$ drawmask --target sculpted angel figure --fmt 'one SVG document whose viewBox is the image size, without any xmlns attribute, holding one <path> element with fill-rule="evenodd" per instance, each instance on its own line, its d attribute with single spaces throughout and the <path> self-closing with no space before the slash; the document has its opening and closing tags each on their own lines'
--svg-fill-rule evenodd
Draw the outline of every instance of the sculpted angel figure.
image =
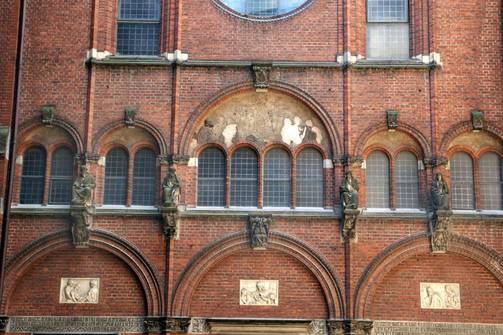
<svg viewBox="0 0 503 335">
<path fill-rule="evenodd" d="M 179 204 L 180 192 L 181 183 L 177 175 L 176 176 L 176 171 L 174 167 L 169 167 L 168 172 L 166 176 L 163 181 L 162 187 L 163 191 L 163 207 L 174 207 Z"/>
</svg>

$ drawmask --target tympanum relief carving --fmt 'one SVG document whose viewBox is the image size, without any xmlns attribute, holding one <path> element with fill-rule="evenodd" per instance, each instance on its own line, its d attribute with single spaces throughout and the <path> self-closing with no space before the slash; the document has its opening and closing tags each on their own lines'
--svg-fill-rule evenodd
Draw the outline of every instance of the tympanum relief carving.
<svg viewBox="0 0 503 335">
<path fill-rule="evenodd" d="M 60 303 L 65 304 L 97 304 L 99 299 L 100 282 L 100 278 L 61 278 L 60 293 Z"/>
<path fill-rule="evenodd" d="M 420 287 L 421 309 L 461 309 L 460 290 L 460 285 L 457 283 L 420 283 Z"/>
<path fill-rule="evenodd" d="M 279 285 L 277 280 L 240 280 L 240 305 L 265 306 L 277 306 L 279 302 L 278 301 L 278 289 Z"/>
</svg>

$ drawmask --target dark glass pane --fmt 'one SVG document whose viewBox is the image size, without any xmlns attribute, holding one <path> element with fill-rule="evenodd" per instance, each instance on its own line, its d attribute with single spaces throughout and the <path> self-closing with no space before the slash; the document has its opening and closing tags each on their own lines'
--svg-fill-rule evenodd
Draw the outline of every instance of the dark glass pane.
<svg viewBox="0 0 503 335">
<path fill-rule="evenodd" d="M 389 161 L 387 156 L 381 152 L 373 152 L 368 156 L 366 164 L 366 184 L 367 208 L 389 208 Z"/>
<path fill-rule="evenodd" d="M 222 151 L 216 148 L 208 148 L 201 153 L 198 160 L 198 181 L 197 202 L 198 206 L 208 206 L 221 207 L 225 206 L 225 189 L 226 167 L 225 157 Z"/>
<path fill-rule="evenodd" d="M 52 156 L 51 163 L 51 174 L 49 190 L 49 204 L 66 204 L 70 203 L 72 194 L 72 187 L 74 176 L 74 154 L 69 148 L 62 148 L 55 151 Z"/>
<path fill-rule="evenodd" d="M 291 166 L 289 153 L 282 149 L 273 149 L 268 151 L 265 157 L 264 168 L 264 193 L 263 197 L 264 201 L 264 207 L 291 207 Z"/>
<path fill-rule="evenodd" d="M 419 183 L 418 176 L 417 159 L 412 153 L 406 152 L 402 152 L 397 156 L 395 167 L 395 178 L 396 208 L 419 208 Z"/>
<path fill-rule="evenodd" d="M 119 19 L 126 19 L 155 20 L 159 20 L 161 11 L 160 0 L 120 0 Z"/>
<path fill-rule="evenodd" d="M 110 150 L 106 157 L 105 178 L 104 200 L 104 204 L 108 204 L 125 205 L 127 197 L 127 184 L 128 162 L 127 152 L 120 148 L 115 148 Z"/>
<path fill-rule="evenodd" d="M 482 156 L 479 161 L 480 179 L 480 193 L 481 209 L 499 210 L 503 209 L 502 174 L 502 168 L 503 164 L 501 159 L 496 153 L 487 153 Z"/>
<path fill-rule="evenodd" d="M 133 184 L 133 205 L 155 205 L 156 179 L 156 170 L 157 162 L 155 153 L 149 149 L 142 149 L 136 153 L 134 161 Z"/>
<path fill-rule="evenodd" d="M 466 153 L 455 153 L 452 157 L 450 162 L 452 203 L 452 209 L 474 209 L 474 197 L 473 174 L 473 166 L 472 159 Z"/>
<path fill-rule="evenodd" d="M 231 162 L 231 206 L 248 206 L 255 207 L 257 206 L 258 188 L 258 167 L 257 156 L 253 150 L 246 148 L 237 150 L 233 155 Z"/>
<path fill-rule="evenodd" d="M 118 54 L 127 55 L 160 55 L 160 23 L 130 23 L 118 22 L 117 45 L 117 50 Z"/>
<path fill-rule="evenodd" d="M 305 149 L 297 156 L 297 187 L 296 194 L 297 207 L 323 207 L 324 191 L 323 164 L 323 159 L 320 153 L 314 149 Z"/>
<path fill-rule="evenodd" d="M 21 182 L 20 203 L 25 204 L 40 204 L 43 202 L 44 182 L 44 178 L 46 162 L 46 154 L 44 150 L 39 148 L 30 148 L 25 153 L 23 157 L 23 165 Z"/>
</svg>

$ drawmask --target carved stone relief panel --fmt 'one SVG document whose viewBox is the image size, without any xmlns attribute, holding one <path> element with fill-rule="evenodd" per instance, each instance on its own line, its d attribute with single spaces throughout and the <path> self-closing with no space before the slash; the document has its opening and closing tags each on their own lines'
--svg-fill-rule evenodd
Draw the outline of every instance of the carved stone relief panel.
<svg viewBox="0 0 503 335">
<path fill-rule="evenodd" d="M 279 284 L 277 280 L 240 280 L 240 305 L 265 306 L 277 306 L 279 301 L 278 302 L 279 294 Z"/>
<path fill-rule="evenodd" d="M 457 283 L 420 283 L 420 287 L 421 309 L 461 309 L 460 290 L 460 285 Z"/>
<path fill-rule="evenodd" d="M 100 282 L 100 278 L 61 278 L 60 293 L 60 303 L 67 304 L 97 304 L 99 299 Z"/>
</svg>

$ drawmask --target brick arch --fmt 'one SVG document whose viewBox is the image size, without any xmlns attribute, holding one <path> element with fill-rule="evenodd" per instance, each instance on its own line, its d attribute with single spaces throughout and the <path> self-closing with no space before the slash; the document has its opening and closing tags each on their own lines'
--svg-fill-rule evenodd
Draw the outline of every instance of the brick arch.
<svg viewBox="0 0 503 335">
<path fill-rule="evenodd" d="M 216 241 L 205 248 L 191 260 L 183 272 L 179 277 L 174 290 L 171 308 L 172 315 L 179 316 L 186 316 L 190 314 L 190 305 L 194 294 L 205 274 L 215 265 L 224 259 L 240 251 L 245 250 L 250 248 L 247 231 L 241 231 Z M 271 232 L 268 243 L 268 248 L 282 252 L 296 259 L 308 269 L 314 276 L 322 288 L 329 313 L 329 318 L 343 317 L 345 313 L 340 282 L 335 273 L 327 261 L 317 252 L 301 241 L 288 235 L 277 232 Z"/>
<path fill-rule="evenodd" d="M 98 248 L 114 255 L 123 261 L 133 272 L 139 281 L 143 290 L 145 296 L 147 307 L 147 312 L 149 316 L 154 316 L 161 315 L 164 310 L 164 306 L 162 289 L 158 281 L 158 276 L 153 267 L 138 249 L 125 240 L 114 234 L 101 230 L 91 230 L 90 235 L 89 246 L 92 248 Z M 10 259 L 5 270 L 7 275 L 5 279 L 6 287 L 4 298 L 2 302 L 2 312 L 6 311 L 9 299 L 16 287 L 17 281 L 30 269 L 32 264 L 41 259 L 64 247 L 68 246 L 72 244 L 71 234 L 66 230 L 49 234 L 29 244 Z"/>
<path fill-rule="evenodd" d="M 162 133 L 158 128 L 146 121 L 139 119 L 135 119 L 135 127 L 139 128 L 146 132 L 154 138 L 159 149 L 159 154 L 164 155 L 168 154 L 168 147 L 164 137 Z M 126 127 L 123 120 L 110 123 L 100 129 L 93 139 L 92 143 L 93 153 L 98 153 L 103 138 L 114 131 L 121 129 Z"/>
<path fill-rule="evenodd" d="M 69 135 L 73 140 L 77 154 L 81 154 L 85 151 L 84 147 L 84 143 L 77 129 L 70 123 L 62 119 L 55 117 L 53 120 L 52 125 L 61 129 Z M 25 123 L 20 126 L 19 131 L 18 138 L 22 138 L 34 129 L 38 127 L 43 127 L 43 125 L 36 119 Z"/>
<path fill-rule="evenodd" d="M 451 126 L 444 135 L 441 140 L 439 149 L 440 153 L 445 154 L 451 142 L 458 136 L 466 132 L 469 132 L 473 130 L 473 126 L 471 121 L 462 121 Z M 482 130 L 494 136 L 503 142 L 503 129 L 499 127 L 495 124 L 489 121 L 484 120 Z"/>
<path fill-rule="evenodd" d="M 408 135 L 414 139 L 418 143 L 422 150 L 425 157 L 431 156 L 432 152 L 430 144 L 428 140 L 421 131 L 410 125 L 402 122 L 398 122 L 398 129 L 395 130 L 398 132 L 402 132 Z M 367 142 L 372 136 L 379 132 L 388 130 L 386 122 L 381 122 L 369 127 L 363 132 L 364 136 L 359 137 L 356 142 L 353 151 L 354 155 L 359 156 L 363 155 L 364 150 Z"/>
<path fill-rule="evenodd" d="M 423 254 L 427 254 L 431 252 L 430 241 L 427 233 L 420 233 L 409 237 L 393 244 L 388 247 L 375 257 L 362 273 L 355 287 L 355 293 L 353 303 L 353 309 L 354 318 L 365 318 L 376 289 L 379 284 L 390 271 L 404 261 L 412 257 Z M 452 234 L 450 238 L 447 252 L 465 257 L 474 261 L 486 269 L 503 285 L 503 269 L 500 264 L 503 264 L 503 257 L 492 249 L 479 242 L 464 236 Z"/>
<path fill-rule="evenodd" d="M 291 96 L 299 100 L 307 106 L 319 119 L 325 128 L 329 138 L 331 151 L 334 156 L 343 152 L 341 138 L 333 121 L 328 112 L 324 109 L 322 105 L 318 102 L 306 92 L 294 86 L 281 82 L 271 81 L 269 89 Z M 204 116 L 215 106 L 225 99 L 243 92 L 254 90 L 249 81 L 246 81 L 229 86 L 216 93 L 212 98 L 196 107 L 196 108 L 183 128 L 177 150 L 179 154 L 188 154 L 191 136 L 195 131 L 197 126 Z"/>
</svg>

